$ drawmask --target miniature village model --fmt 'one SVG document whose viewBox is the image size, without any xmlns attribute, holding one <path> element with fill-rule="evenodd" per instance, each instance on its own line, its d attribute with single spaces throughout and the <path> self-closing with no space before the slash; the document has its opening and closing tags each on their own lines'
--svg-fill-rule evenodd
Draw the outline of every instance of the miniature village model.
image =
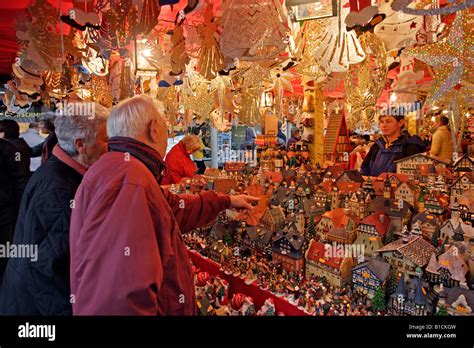
<svg viewBox="0 0 474 348">
<path fill-rule="evenodd" d="M 251 211 L 245 212 L 227 211 L 219 215 L 215 222 L 183 236 L 192 255 L 212 264 L 219 274 L 208 274 L 208 270 L 196 268 L 196 289 L 198 305 L 202 315 L 286 315 L 279 307 L 282 301 L 292 306 L 302 315 L 404 315 L 473 315 L 474 305 L 474 173 L 470 158 L 462 158 L 450 165 L 422 154 L 409 157 L 397 162 L 397 173 L 384 173 L 377 177 L 362 177 L 358 171 L 346 170 L 339 165 L 313 167 L 302 154 L 302 148 L 292 148 L 290 157 L 275 145 L 266 144 L 264 150 L 260 150 L 257 165 L 252 167 L 241 162 L 228 163 L 221 169 L 208 169 L 205 174 L 172 186 L 173 192 L 197 192 L 201 190 L 214 190 L 231 194 L 248 193 L 261 198 Z M 234 281 L 249 287 L 248 294 L 232 288 Z M 252 297 L 256 292 L 261 299 L 257 306 Z"/>
</svg>

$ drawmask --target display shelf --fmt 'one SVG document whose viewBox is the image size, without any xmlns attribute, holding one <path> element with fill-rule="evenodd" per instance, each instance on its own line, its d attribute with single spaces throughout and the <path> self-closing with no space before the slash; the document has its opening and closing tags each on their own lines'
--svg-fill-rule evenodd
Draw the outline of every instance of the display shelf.
<svg viewBox="0 0 474 348">
<path fill-rule="evenodd" d="M 256 308 L 260 308 L 264 303 L 266 299 L 271 298 L 274 300 L 276 312 L 281 312 L 288 316 L 307 316 L 308 314 L 290 303 L 283 298 L 273 295 L 271 292 L 260 289 L 255 283 L 247 285 L 244 280 L 239 277 L 225 274 L 224 272 L 220 270 L 221 265 L 207 258 L 205 258 L 197 252 L 188 251 L 190 257 L 195 267 L 202 271 L 208 272 L 212 276 L 218 276 L 221 278 L 226 280 L 229 284 L 229 298 L 231 299 L 234 294 L 238 293 L 242 293 L 253 298 Z"/>
</svg>

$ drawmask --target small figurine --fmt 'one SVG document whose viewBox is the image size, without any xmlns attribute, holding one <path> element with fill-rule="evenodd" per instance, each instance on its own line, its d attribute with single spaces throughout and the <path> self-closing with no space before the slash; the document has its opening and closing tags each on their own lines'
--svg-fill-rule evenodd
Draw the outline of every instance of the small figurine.
<svg viewBox="0 0 474 348">
<path fill-rule="evenodd" d="M 272 298 L 269 298 L 265 300 L 264 304 L 261 308 L 257 313 L 257 316 L 274 316 L 275 314 L 275 306 L 274 302 Z"/>
</svg>

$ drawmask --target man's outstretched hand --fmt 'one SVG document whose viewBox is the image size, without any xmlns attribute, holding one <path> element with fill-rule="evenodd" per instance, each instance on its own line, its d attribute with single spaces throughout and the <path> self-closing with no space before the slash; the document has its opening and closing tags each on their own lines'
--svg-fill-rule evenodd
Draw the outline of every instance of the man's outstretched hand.
<svg viewBox="0 0 474 348">
<path fill-rule="evenodd" d="M 259 202 L 260 198 L 248 195 L 237 195 L 233 196 L 230 196 L 231 208 L 240 209 L 251 209 L 255 207 L 251 204 L 254 202 Z"/>
</svg>

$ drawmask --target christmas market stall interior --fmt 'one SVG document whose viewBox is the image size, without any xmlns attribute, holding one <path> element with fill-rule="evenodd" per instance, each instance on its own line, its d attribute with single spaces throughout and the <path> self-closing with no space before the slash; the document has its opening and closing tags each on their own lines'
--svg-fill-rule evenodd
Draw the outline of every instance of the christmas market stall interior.
<svg viewBox="0 0 474 348">
<path fill-rule="evenodd" d="M 0 5 L 0 215 L 0 315 L 137 315 L 141 314 L 219 316 L 474 316 L 474 44 L 474 9 L 472 0 L 1 0 Z"/>
</svg>

